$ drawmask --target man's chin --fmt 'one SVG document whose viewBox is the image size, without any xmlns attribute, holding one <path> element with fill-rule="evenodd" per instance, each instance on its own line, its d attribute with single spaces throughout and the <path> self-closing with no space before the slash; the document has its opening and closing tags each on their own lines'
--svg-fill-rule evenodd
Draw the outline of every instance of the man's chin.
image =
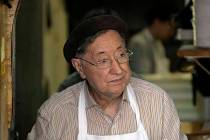
<svg viewBox="0 0 210 140">
<path fill-rule="evenodd" d="M 118 96 L 122 94 L 126 87 L 124 86 L 120 87 L 112 87 L 110 90 L 112 94 L 113 92 L 113 94 Z"/>
<path fill-rule="evenodd" d="M 121 91 L 117 92 L 110 92 L 109 95 L 108 95 L 111 100 L 116 99 L 120 97 L 122 97 L 123 92 L 119 92 Z"/>
</svg>

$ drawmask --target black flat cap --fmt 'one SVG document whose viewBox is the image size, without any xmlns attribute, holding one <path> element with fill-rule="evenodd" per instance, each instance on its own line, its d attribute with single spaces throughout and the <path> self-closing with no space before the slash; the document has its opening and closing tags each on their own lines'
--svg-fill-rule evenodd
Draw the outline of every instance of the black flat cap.
<svg viewBox="0 0 210 140">
<path fill-rule="evenodd" d="M 110 29 L 118 31 L 119 33 L 124 35 L 126 36 L 127 29 L 127 25 L 126 24 L 120 17 L 111 15 L 98 15 L 100 16 L 96 16 L 84 19 L 70 34 L 70 35 L 64 46 L 63 53 L 64 51 L 64 56 L 67 62 L 70 63 L 70 60 L 74 57 L 79 46 L 83 44 L 87 37 L 93 36 L 94 35 L 98 32 L 103 30 Z"/>
</svg>

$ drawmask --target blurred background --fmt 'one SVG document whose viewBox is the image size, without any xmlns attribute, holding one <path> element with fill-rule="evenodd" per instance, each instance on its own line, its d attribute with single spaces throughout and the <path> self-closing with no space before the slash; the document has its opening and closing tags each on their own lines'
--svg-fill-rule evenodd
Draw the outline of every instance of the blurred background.
<svg viewBox="0 0 210 140">
<path fill-rule="evenodd" d="M 177 51 L 184 46 L 193 46 L 192 19 L 192 12 L 191 7 L 193 3 L 189 0 L 131 0 L 127 1 L 117 0 L 90 0 L 86 1 L 82 0 L 22 0 L 20 4 L 20 8 L 16 18 L 15 29 L 15 37 L 16 43 L 13 54 L 14 68 L 14 110 L 12 124 L 10 131 L 10 139 L 15 139 L 24 140 L 31 128 L 36 118 L 37 110 L 44 101 L 55 92 L 66 77 L 74 71 L 72 67 L 68 65 L 63 56 L 63 46 L 69 34 L 78 23 L 84 14 L 91 9 L 101 7 L 108 7 L 116 10 L 119 14 L 128 24 L 128 39 L 133 35 L 145 27 L 145 22 L 144 17 L 154 5 L 167 9 L 172 9 L 177 12 L 179 23 L 178 29 L 175 36 L 171 40 L 164 42 L 166 55 L 170 62 L 169 74 L 140 74 L 142 78 L 157 84 L 169 93 L 176 105 L 182 124 L 182 132 L 189 134 L 197 134 L 208 121 L 210 116 L 205 116 L 205 109 L 204 98 L 210 95 L 203 94 L 195 89 L 195 82 L 192 78 L 196 76 L 195 71 L 195 66 L 191 59 L 180 57 L 177 56 Z M 210 110 L 208 106 L 206 110 Z"/>
</svg>

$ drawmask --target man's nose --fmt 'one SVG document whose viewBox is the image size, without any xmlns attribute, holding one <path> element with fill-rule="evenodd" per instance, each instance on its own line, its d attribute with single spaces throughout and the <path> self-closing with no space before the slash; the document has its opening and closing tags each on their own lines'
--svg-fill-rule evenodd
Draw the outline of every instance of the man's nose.
<svg viewBox="0 0 210 140">
<path fill-rule="evenodd" d="M 111 67 L 111 72 L 115 74 L 121 74 L 123 71 L 121 65 L 118 61 L 117 59 L 113 59 Z"/>
</svg>

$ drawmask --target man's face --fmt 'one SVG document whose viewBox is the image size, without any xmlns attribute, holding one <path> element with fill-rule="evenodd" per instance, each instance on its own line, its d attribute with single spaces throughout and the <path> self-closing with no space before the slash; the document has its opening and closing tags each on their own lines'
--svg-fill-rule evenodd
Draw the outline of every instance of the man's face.
<svg viewBox="0 0 210 140">
<path fill-rule="evenodd" d="M 161 21 L 160 20 L 159 27 L 159 38 L 164 41 L 169 39 L 175 35 L 176 31 L 176 23 L 173 21 L 163 21 L 165 22 Z"/>
<path fill-rule="evenodd" d="M 107 98 L 112 99 L 119 97 L 128 84 L 130 77 L 131 74 L 129 64 L 128 62 L 120 63 L 115 59 L 123 54 L 122 52 L 125 50 L 125 43 L 121 36 L 120 37 L 119 33 L 113 30 L 108 30 L 108 31 L 98 36 L 88 47 L 85 54 L 81 58 L 89 61 L 95 64 L 103 62 L 103 60 L 111 60 L 112 63 L 111 63 L 110 67 L 102 68 L 99 67 L 86 62 L 81 60 L 78 61 L 81 65 L 80 74 L 82 73 L 83 77 L 87 80 L 91 88 L 92 92 L 97 92 L 97 94 L 101 94 Z"/>
</svg>

